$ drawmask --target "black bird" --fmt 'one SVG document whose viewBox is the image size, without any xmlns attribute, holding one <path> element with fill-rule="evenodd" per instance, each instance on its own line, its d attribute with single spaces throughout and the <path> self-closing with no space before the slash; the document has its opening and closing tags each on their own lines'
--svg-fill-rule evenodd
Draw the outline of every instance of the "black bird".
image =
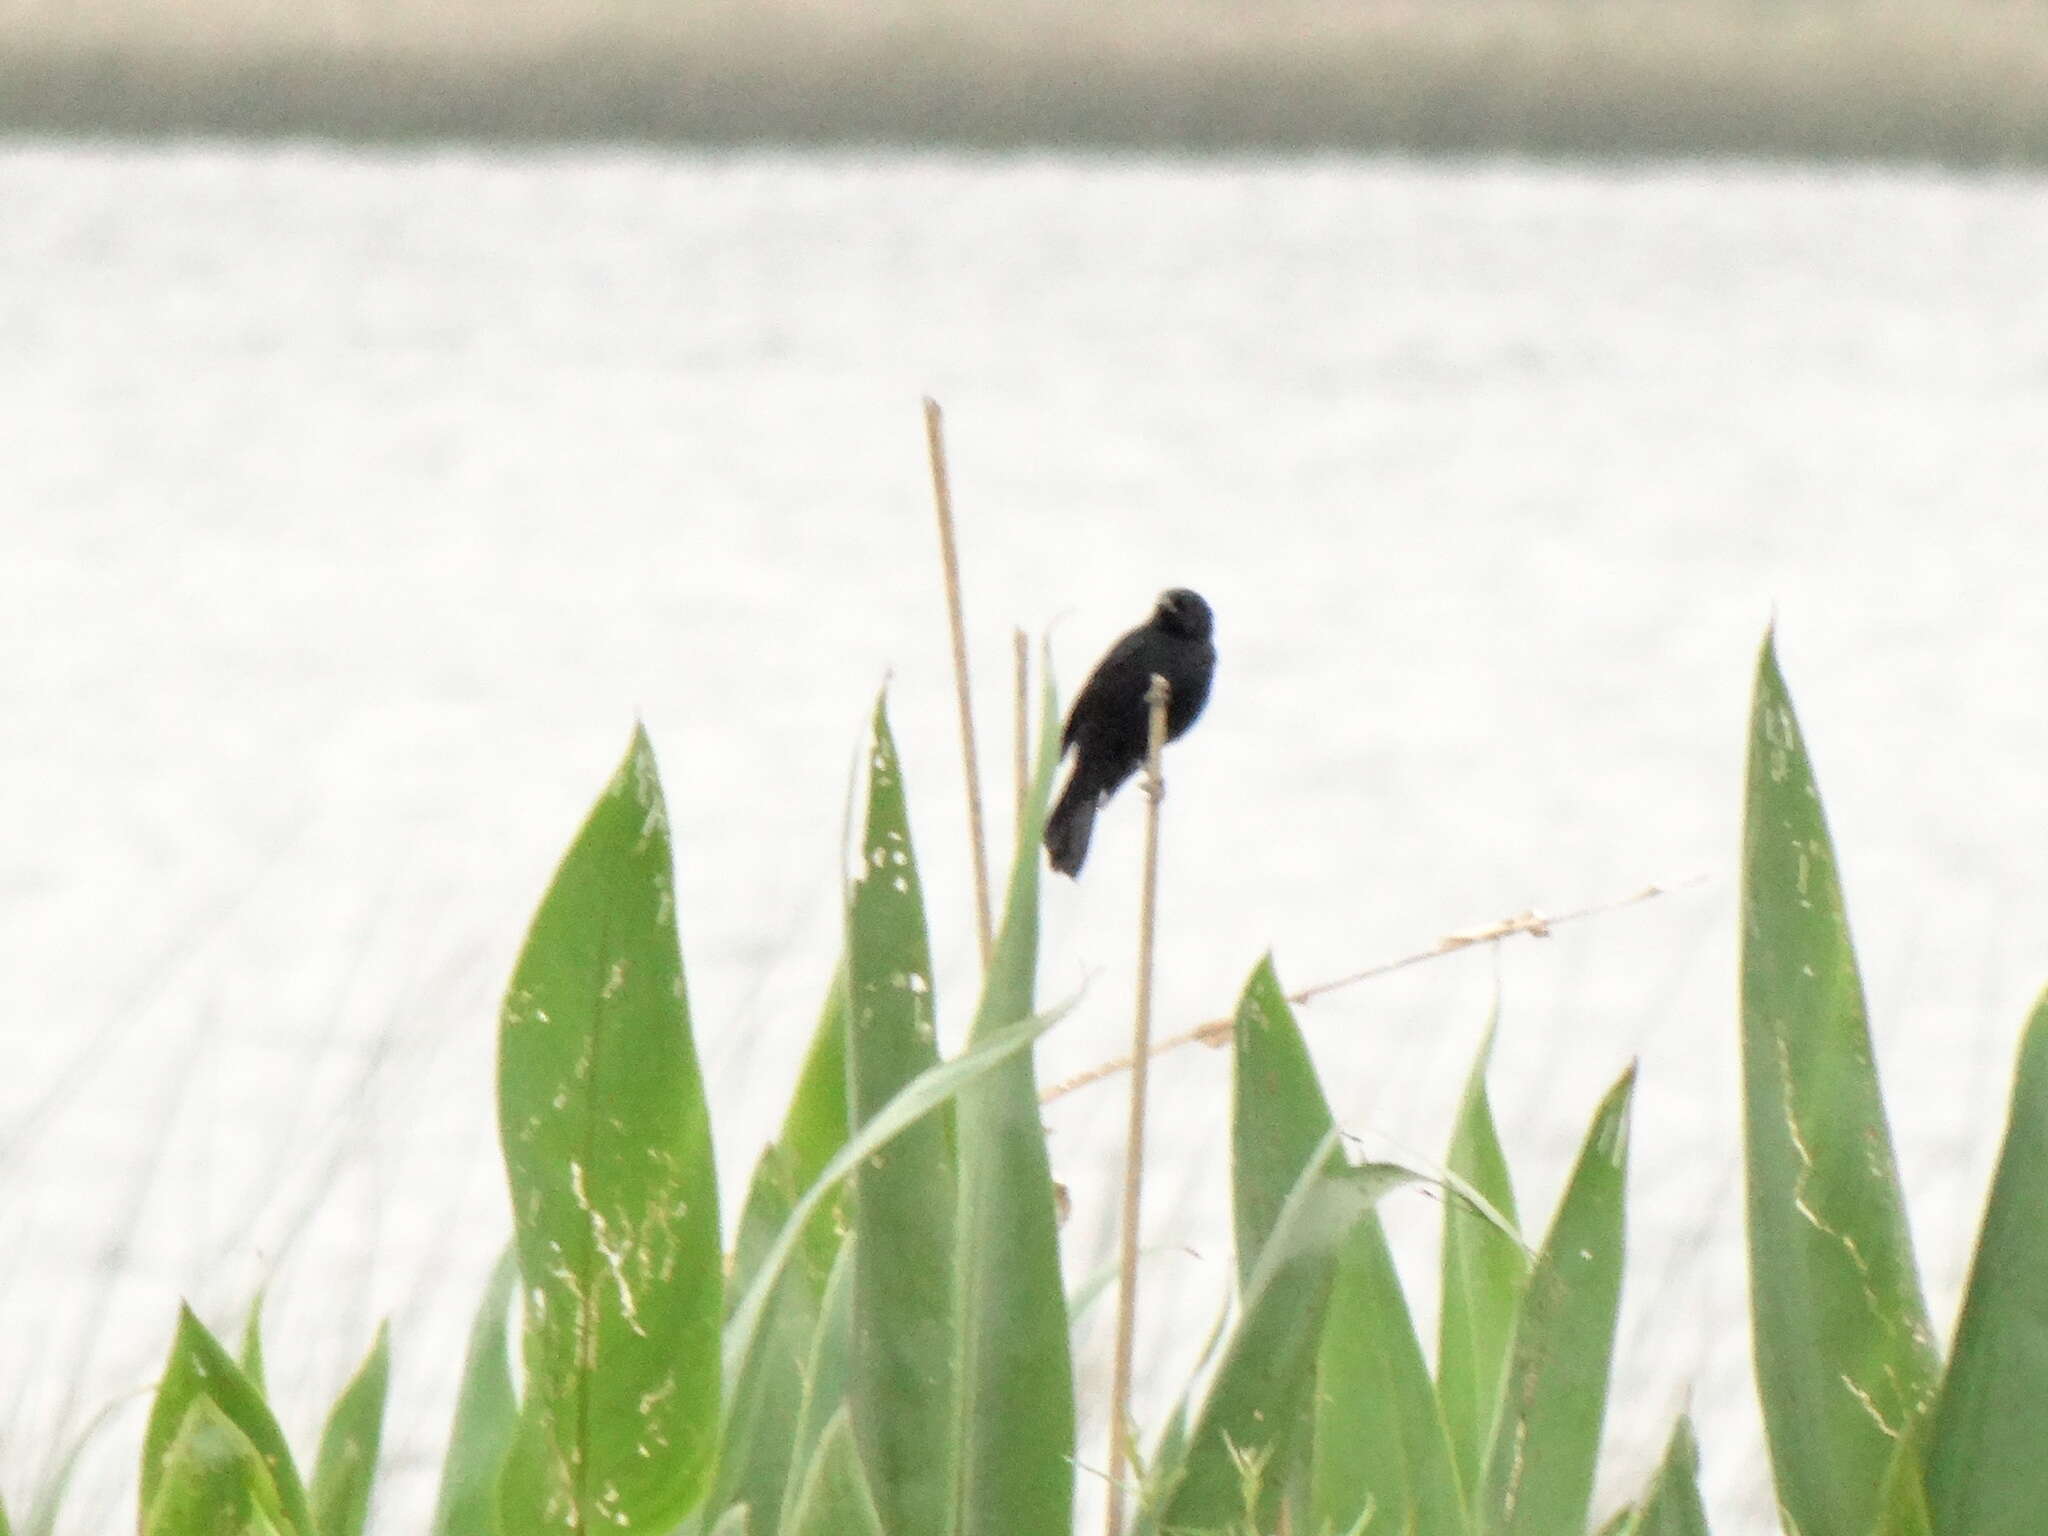
<svg viewBox="0 0 2048 1536">
<path fill-rule="evenodd" d="M 1075 751 L 1074 768 L 1047 822 L 1044 841 L 1053 869 L 1076 878 L 1085 860 L 1097 811 L 1146 760 L 1150 714 L 1145 697 L 1153 674 L 1165 677 L 1170 689 L 1167 716 L 1168 740 L 1179 738 L 1197 720 L 1210 692 L 1216 662 L 1211 608 L 1197 592 L 1176 588 L 1163 593 L 1148 621 L 1123 636 L 1099 663 L 1075 699 L 1062 733 L 1062 752 Z"/>
</svg>

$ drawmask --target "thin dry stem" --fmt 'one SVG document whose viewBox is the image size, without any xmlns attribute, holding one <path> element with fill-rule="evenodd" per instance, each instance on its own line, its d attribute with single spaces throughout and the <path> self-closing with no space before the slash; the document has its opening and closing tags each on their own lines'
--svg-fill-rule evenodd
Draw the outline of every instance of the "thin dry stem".
<svg viewBox="0 0 2048 1536">
<path fill-rule="evenodd" d="M 1652 884 L 1625 897 L 1551 916 L 1530 911 L 1476 928 L 1458 931 L 1441 937 L 1432 947 L 1294 992 L 1287 998 L 1291 1004 L 1302 1005 L 1330 992 L 1484 944 L 1495 944 L 1513 936 L 1547 937 L 1552 929 L 1618 911 L 1702 883 L 1702 875 L 1679 881 Z M 1155 1057 L 1195 1042 L 1218 1047 L 1231 1040 L 1235 1020 L 1217 1017 L 1151 1045 L 1149 1054 Z M 1131 1069 L 1134 1057 L 1124 1057 L 1093 1067 L 1044 1090 L 1040 1102 L 1046 1105 L 1071 1093 Z"/>
<path fill-rule="evenodd" d="M 941 408 L 928 396 L 923 403 L 947 597 L 968 806 L 980 956 L 985 971 L 990 961 L 993 938 L 983 813 L 960 580 L 951 495 L 945 454 Z"/>
<path fill-rule="evenodd" d="M 1136 1291 L 1150 1041 L 1160 808 L 1164 792 L 1162 765 L 1170 688 L 1165 678 L 1154 673 L 1145 698 L 1149 709 L 1148 747 L 1143 790 L 1147 799 L 1145 844 L 1140 914 L 1137 993 L 1134 1017 L 1129 1108 L 1121 1216 L 1117 1328 L 1111 1393 L 1107 1536 L 1122 1536 L 1125 1469 L 1130 1459 L 1129 1401 L 1136 1316 Z"/>
</svg>

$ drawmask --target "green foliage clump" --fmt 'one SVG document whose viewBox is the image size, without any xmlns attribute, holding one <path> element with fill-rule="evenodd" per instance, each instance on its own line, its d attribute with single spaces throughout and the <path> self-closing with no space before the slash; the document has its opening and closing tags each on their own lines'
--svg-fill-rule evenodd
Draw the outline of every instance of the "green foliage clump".
<svg viewBox="0 0 2048 1536">
<path fill-rule="evenodd" d="M 1049 688 L 1001 924 L 963 1051 L 944 1060 L 908 802 L 884 707 L 876 706 L 841 960 L 779 1135 L 755 1166 L 729 1263 L 722 1251 L 710 1128 L 684 980 L 666 816 L 652 750 L 639 732 L 543 897 L 509 987 L 500 1028 L 499 1106 L 514 1236 L 477 1309 L 432 1536 L 651 1531 L 677 1536 L 1042 1536 L 1074 1528 L 1077 1405 L 1056 1210 L 1031 1045 L 1059 1016 L 1038 1006 L 1038 840 L 1057 756 L 1057 709 Z M 1433 1372 L 1374 1207 L 1419 1174 L 1351 1158 L 1271 961 L 1255 966 L 1235 1011 L 1231 1156 L 1237 1306 L 1155 1436 L 1130 1489 L 1135 1535 L 1567 1536 L 1588 1531 L 1623 1275 L 1632 1067 L 1597 1106 L 1548 1232 L 1532 1252 L 1518 1233 L 1513 1183 L 1493 1122 L 1483 1045 L 1450 1137 Z M 1765 643 L 1752 715 L 1742 875 L 1741 1015 L 1753 1329 L 1759 1390 L 1784 1522 L 1801 1536 L 2023 1536 L 2048 1508 L 2048 1460 L 2035 1449 L 2048 1375 L 2048 1000 L 2027 1026 L 2006 1135 L 1951 1356 L 1943 1363 L 1922 1301 L 1834 858 L 1811 766 L 1771 644 Z M 268 1405 L 256 1314 L 237 1358 L 183 1310 L 143 1439 L 139 1530 L 147 1536 L 361 1536 L 372 1500 L 388 1376 L 384 1332 L 334 1406 L 306 1479 Z M 1645 1492 L 1598 1528 L 1606 1536 L 1705 1536 L 1694 1432 L 1683 1418 Z M 61 1484 L 29 1515 L 25 1536 L 48 1536 Z M 516 1295 L 522 1368 L 515 1377 L 506 1332 Z"/>
</svg>

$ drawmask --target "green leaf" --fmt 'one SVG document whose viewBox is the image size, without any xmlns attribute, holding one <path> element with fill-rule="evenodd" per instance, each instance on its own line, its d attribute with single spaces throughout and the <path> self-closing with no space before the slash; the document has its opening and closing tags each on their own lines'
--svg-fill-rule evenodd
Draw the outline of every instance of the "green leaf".
<svg viewBox="0 0 2048 1536">
<path fill-rule="evenodd" d="M 1608 1389 L 1624 1254 L 1624 1205 L 1629 1115 L 1635 1069 L 1629 1068 L 1601 1103 L 1527 1286 L 1517 1318 L 1474 1513 L 1483 1536 L 1550 1536 L 1584 1529 L 1587 1522 Z"/>
<path fill-rule="evenodd" d="M 957 1253 L 960 1447 L 955 1529 L 962 1536 L 1029 1536 L 1071 1529 L 1073 1521 L 1074 1387 L 1059 1248 L 1057 1211 L 1032 1057 L 1022 1052 L 963 1091 L 958 1100 L 961 1187 Z M 1032 1015 L 1038 957 L 1039 839 L 1058 755 L 1059 714 L 1051 685 L 1043 691 L 1039 748 L 1000 929 L 969 1040 L 977 1043 Z"/>
<path fill-rule="evenodd" d="M 1833 850 L 1816 783 L 1769 637 L 1760 656 L 1750 732 L 1742 888 L 1742 1035 L 1752 1327 L 1755 1366 L 1779 1501 L 1788 1525 L 1806 1536 L 1866 1536 L 1896 1440 L 1911 1430 L 1931 1399 L 1938 1367 L 1901 1196 Z"/>
<path fill-rule="evenodd" d="M 145 1536 L 281 1536 L 296 1529 L 285 1516 L 267 1456 L 215 1400 L 201 1395 L 190 1400 L 162 1456 L 142 1527 Z"/>
<path fill-rule="evenodd" d="M 1241 994 L 1233 1027 L 1232 1202 L 1239 1289 L 1243 1292 L 1293 1186 L 1335 1129 L 1334 1120 L 1268 953 L 1255 968 Z M 1261 1499 L 1254 1520 L 1260 1529 L 1295 1523 L 1282 1517 L 1281 1504 L 1288 1483 L 1311 1446 L 1313 1371 L 1301 1378 L 1299 1402 L 1278 1404 L 1268 1417 L 1276 1431 L 1262 1449 Z M 1331 1146 L 1325 1155 L 1341 1165 L 1341 1153 Z"/>
<path fill-rule="evenodd" d="M 166 1465 L 197 1401 L 209 1398 L 222 1417 L 248 1442 L 261 1459 L 265 1476 L 274 1486 L 282 1528 L 309 1536 L 315 1529 L 304 1487 L 278 1424 L 260 1394 L 223 1347 L 188 1308 L 181 1305 L 178 1328 L 145 1432 L 141 1476 L 141 1507 L 153 1519 L 166 1474 Z M 207 1428 L 194 1428 L 199 1440 L 192 1454 L 210 1469 L 225 1455 L 220 1437 Z M 210 1426 L 210 1416 L 196 1422 Z"/>
<path fill-rule="evenodd" d="M 1422 1536 L 1465 1536 L 1467 1517 L 1442 1413 L 1384 1231 L 1376 1215 L 1359 1222 L 1341 1248 L 1318 1357 L 1310 1530 L 1347 1530 L 1370 1510 L 1385 1524 L 1379 1528 Z"/>
<path fill-rule="evenodd" d="M 753 1528 L 772 1534 L 778 1527 L 783 1500 L 808 1461 L 795 1459 L 789 1431 L 805 1399 L 804 1368 L 818 1320 L 822 1293 L 836 1268 L 843 1227 L 838 1200 L 827 1200 L 803 1224 L 802 1263 L 784 1267 L 776 1287 L 768 1295 L 757 1346 L 731 1384 L 716 1483 L 707 1507 L 711 1513 L 746 1506 Z M 847 1140 L 847 1091 L 845 1045 L 846 979 L 843 966 L 835 978 L 777 1143 L 763 1149 L 739 1223 L 728 1299 L 734 1310 L 756 1280 L 796 1204 Z"/>
<path fill-rule="evenodd" d="M 1925 1491 L 1922 1465 L 1913 1436 L 1909 1435 L 1899 1445 L 1879 1494 L 1876 1517 L 1869 1536 L 1933 1536 L 1938 1529 L 1946 1536 L 1978 1536 L 1974 1528 L 1937 1526 L 1932 1517 Z"/>
<path fill-rule="evenodd" d="M 2027 1026 L 2019 1058 L 2005 1138 L 1982 1225 L 1950 1361 L 1934 1412 L 1925 1456 L 1927 1501 L 1937 1530 L 1980 1536 L 2028 1536 L 2040 1530 L 2048 1501 L 2048 1456 L 2042 1455 L 2041 1426 L 2048 1418 L 2048 1225 L 2042 1218 L 2048 1207 L 2048 993 L 2042 994 Z"/>
<path fill-rule="evenodd" d="M 787 1528 L 792 1536 L 888 1536 L 860 1459 L 846 1408 L 842 1408 L 830 1423 L 813 1458 L 795 1504 L 794 1521 Z"/>
<path fill-rule="evenodd" d="M 1422 1536 L 1461 1536 L 1463 1516 L 1436 1398 L 1379 1220 L 1370 1214 L 1360 1219 L 1341 1245 L 1314 1373 L 1303 1381 L 1303 1403 L 1279 1408 L 1273 1455 L 1290 1458 L 1312 1450 L 1309 1529 L 1347 1529 L 1369 1508 L 1394 1529 L 1410 1529 Z M 1306 1045 L 1269 957 L 1256 968 L 1240 999 L 1234 1025 L 1233 1200 L 1240 1285 L 1246 1286 L 1293 1186 L 1336 1127 Z M 1297 1435 L 1286 1426 L 1313 1425 L 1311 1434 Z"/>
<path fill-rule="evenodd" d="M 848 1138 L 845 1051 L 846 978 L 842 968 L 836 975 L 777 1142 L 762 1154 L 740 1219 L 728 1296 L 730 1306 L 752 1286 L 760 1261 L 780 1229 L 779 1223 Z M 842 1227 L 835 1208 L 819 1209 L 807 1226 L 804 1254 L 815 1294 L 821 1291 L 835 1263 Z M 773 1202 L 757 1210 L 756 1199 L 769 1200 Z"/>
<path fill-rule="evenodd" d="M 1463 1201 L 1445 1200 L 1443 1224 L 1438 1391 L 1461 1486 L 1475 1492 L 1492 1429 L 1517 1308 L 1530 1264 L 1523 1247 Z M 1486 1081 L 1496 1021 L 1491 1019 L 1467 1081 L 1447 1160 L 1450 1173 L 1467 1181 L 1512 1226 L 1518 1224 L 1511 1179 L 1492 1116 Z"/>
<path fill-rule="evenodd" d="M 499 1111 L 525 1296 L 525 1393 L 520 1424 L 500 1485 L 498 1517 L 505 1536 L 600 1526 L 666 1530 L 700 1501 L 708 1483 L 719 1418 L 723 1265 L 708 1117 L 692 1039 L 677 932 L 668 823 L 651 747 L 637 728 L 625 759 L 568 851 L 534 919 L 505 1001 L 499 1053 Z"/>
<path fill-rule="evenodd" d="M 432 1527 L 432 1536 L 488 1536 L 496 1531 L 496 1486 L 516 1429 L 518 1414 L 507 1344 L 507 1314 L 518 1273 L 516 1252 L 508 1247 L 489 1278 L 470 1330 L 461 1384 Z"/>
<path fill-rule="evenodd" d="M 725 1293 L 728 1318 L 739 1297 L 752 1284 L 763 1255 L 768 1251 L 794 1203 L 795 1193 L 781 1146 L 772 1143 L 765 1147 L 757 1160 L 739 1218 Z"/>
<path fill-rule="evenodd" d="M 786 1535 L 793 1528 L 795 1508 L 822 1437 L 833 1419 L 841 1413 L 846 1401 L 852 1328 L 853 1254 L 858 1238 L 849 1234 L 827 1283 L 804 1373 L 803 1396 L 790 1441 L 788 1479 L 780 1501 L 780 1530 Z"/>
<path fill-rule="evenodd" d="M 889 1536 L 945 1536 L 949 1517 L 949 1495 L 957 1451 L 953 1393 L 955 1169 L 953 1110 L 949 1104 L 901 1133 L 885 1154 L 858 1167 L 852 1181 L 856 1227 L 862 1236 L 855 1267 L 851 1410 L 854 1436 Z M 938 1063 L 931 961 L 901 773 L 882 700 L 877 700 L 870 748 L 866 826 L 847 910 L 847 1053 L 849 1125 L 863 1126 L 906 1085 Z"/>
<path fill-rule="evenodd" d="M 1134 1529 L 1141 1533 L 1159 1531 L 1161 1514 L 1183 1480 L 1189 1449 L 1189 1426 L 1196 1385 L 1202 1382 L 1227 1337 L 1232 1311 L 1228 1299 L 1220 1309 L 1182 1391 L 1176 1397 L 1163 1426 L 1149 1463 L 1140 1459 L 1133 1447 L 1133 1476 L 1139 1483 Z"/>
<path fill-rule="evenodd" d="M 376 1474 L 389 1377 L 388 1326 L 380 1325 L 369 1355 L 332 1408 L 321 1438 L 310 1494 L 316 1536 L 360 1536 L 365 1526 Z"/>
<path fill-rule="evenodd" d="M 1315 1152 L 1328 1141 L 1335 1122 L 1269 955 L 1259 961 L 1241 993 L 1233 1028 L 1232 1199 L 1239 1289 L 1247 1288 L 1280 1212 Z"/>
<path fill-rule="evenodd" d="M 707 1515 L 714 1519 L 733 1509 L 746 1508 L 763 1533 L 776 1530 L 783 1493 L 791 1473 L 791 1431 L 803 1404 L 805 1367 L 817 1324 L 819 1301 L 806 1264 L 786 1264 L 768 1303 L 757 1347 L 728 1391 L 727 1419 Z M 750 1240 L 757 1254 L 764 1254 L 788 1220 L 792 1207 L 779 1166 L 784 1162 L 780 1147 L 769 1147 L 764 1154 L 748 1199 L 741 1234 L 753 1223 L 761 1233 Z"/>
<path fill-rule="evenodd" d="M 1300 1176 L 1273 1222 L 1272 1230 L 1244 1292 L 1241 1318 L 1230 1338 L 1178 1465 L 1156 1457 L 1137 1529 L 1175 1534 L 1233 1531 L 1247 1518 L 1247 1497 L 1262 1474 L 1266 1486 L 1275 1486 L 1285 1465 L 1284 1446 L 1301 1428 L 1340 1242 L 1386 1192 L 1419 1178 L 1409 1170 L 1379 1163 L 1348 1167 L 1337 1154 L 1338 1134 L 1334 1130 L 1311 1150 Z"/>
<path fill-rule="evenodd" d="M 245 1322 L 239 1361 L 244 1374 L 258 1393 L 267 1397 L 262 1339 L 262 1319 L 265 1297 L 264 1290 L 259 1290 L 253 1299 Z"/>
<path fill-rule="evenodd" d="M 1698 1449 L 1690 1418 L 1682 1416 L 1674 1429 L 1662 1463 L 1632 1525 L 1628 1527 L 1631 1536 L 1709 1536 L 1707 1520 L 1698 1484 Z"/>
<path fill-rule="evenodd" d="M 846 1032 L 847 983 L 843 970 L 835 977 L 783 1125 L 779 1142 L 792 1201 L 808 1191 L 849 1138 Z M 835 1265 L 844 1225 L 830 1204 L 813 1215 L 806 1229 L 804 1256 L 816 1291 L 821 1293 Z"/>
<path fill-rule="evenodd" d="M 12 1536 L 12 1526 L 8 1518 L 5 1507 L 4 1500 L 0 1500 L 0 1536 Z"/>
<path fill-rule="evenodd" d="M 764 1256 L 753 1284 L 735 1309 L 726 1330 L 724 1357 L 728 1377 L 744 1371 L 746 1356 L 755 1348 L 770 1292 L 803 1235 L 806 1222 L 835 1194 L 840 1181 L 939 1106 L 950 1103 L 963 1087 L 1016 1053 L 1025 1049 L 1072 1010 L 1071 1002 L 1002 1031 L 958 1056 L 923 1073 L 904 1088 L 856 1132 L 833 1158 L 796 1206 L 769 1253 Z"/>
</svg>

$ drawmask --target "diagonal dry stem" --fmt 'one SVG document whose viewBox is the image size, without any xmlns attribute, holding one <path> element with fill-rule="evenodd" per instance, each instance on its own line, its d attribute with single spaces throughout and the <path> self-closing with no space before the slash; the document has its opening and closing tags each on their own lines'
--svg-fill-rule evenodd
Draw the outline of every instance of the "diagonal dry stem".
<svg viewBox="0 0 2048 1536">
<path fill-rule="evenodd" d="M 1549 917 L 1533 910 L 1486 925 L 1445 935 L 1429 948 L 1294 992 L 1287 997 L 1290 1004 L 1302 1005 L 1328 993 L 1484 944 L 1496 944 L 1513 936 L 1547 937 L 1553 929 L 1611 913 L 1703 883 L 1703 875 L 1674 882 L 1652 884 L 1624 897 Z M 1220 1047 L 1232 1038 L 1233 1019 L 1217 1017 L 1151 1045 L 1149 1054 L 1155 1057 L 1194 1043 Z M 1135 1058 L 1127 1056 L 1098 1065 L 1043 1090 L 1040 1103 L 1049 1104 L 1073 1092 L 1131 1069 Z"/>
</svg>

